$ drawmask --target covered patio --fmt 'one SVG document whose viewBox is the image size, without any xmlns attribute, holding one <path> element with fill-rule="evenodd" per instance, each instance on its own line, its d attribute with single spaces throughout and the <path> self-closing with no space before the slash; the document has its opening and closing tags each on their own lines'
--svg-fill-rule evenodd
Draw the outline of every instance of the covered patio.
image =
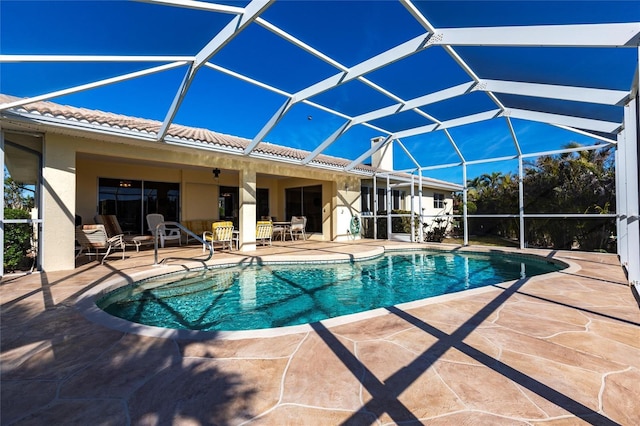
<svg viewBox="0 0 640 426">
<path fill-rule="evenodd" d="M 104 424 L 394 424 L 411 421 L 423 424 L 639 424 L 640 406 L 633 400 L 640 381 L 640 319 L 639 308 L 615 255 L 578 252 L 525 251 L 570 263 L 570 270 L 435 298 L 403 306 L 387 308 L 382 315 L 367 315 L 340 322 L 313 323 L 307 332 L 269 336 L 262 332 L 240 338 L 174 339 L 116 330 L 88 320 L 77 308 L 77 301 L 99 286 L 114 280 L 132 281 L 150 269 L 152 251 L 130 252 L 124 261 L 115 256 L 104 264 L 83 261 L 75 270 L 7 277 L 0 284 L 2 336 L 2 424 L 91 424 L 98 418 Z M 299 241 L 246 252 L 217 252 L 211 263 L 255 262 L 282 259 L 343 259 L 365 257 L 384 249 L 415 248 L 415 244 L 370 241 L 340 242 Z M 162 256 L 182 255 L 190 249 L 196 257 L 201 248 L 165 247 Z M 181 267 L 175 260 L 162 270 Z"/>
</svg>

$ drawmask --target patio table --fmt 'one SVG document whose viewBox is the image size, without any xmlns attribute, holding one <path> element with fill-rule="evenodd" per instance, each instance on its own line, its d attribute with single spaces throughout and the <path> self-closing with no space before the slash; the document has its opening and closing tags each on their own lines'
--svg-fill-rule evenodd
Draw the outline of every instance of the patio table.
<svg viewBox="0 0 640 426">
<path fill-rule="evenodd" d="M 275 227 L 282 227 L 281 238 L 282 241 L 285 241 L 285 236 L 288 231 L 289 233 L 289 229 L 291 222 L 289 221 L 274 221 L 276 222 L 272 222 L 275 230 Z"/>
</svg>

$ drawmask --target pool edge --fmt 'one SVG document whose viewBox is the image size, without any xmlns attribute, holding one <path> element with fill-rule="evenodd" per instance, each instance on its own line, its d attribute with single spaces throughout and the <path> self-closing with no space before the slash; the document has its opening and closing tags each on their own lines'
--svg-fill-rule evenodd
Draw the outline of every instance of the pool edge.
<svg viewBox="0 0 640 426">
<path fill-rule="evenodd" d="M 126 333 L 151 337 L 182 340 L 233 340 L 275 337 L 309 332 L 313 330 L 312 324 L 307 324 L 265 329 L 228 331 L 201 331 L 173 329 L 138 324 L 111 315 L 96 306 L 96 301 L 108 292 L 135 282 L 178 272 L 194 271 L 199 269 L 235 266 L 254 263 L 241 261 L 232 262 L 217 262 L 210 265 L 203 265 L 201 261 L 182 265 L 170 265 L 138 272 L 124 277 L 115 278 L 96 286 L 78 298 L 75 305 L 85 318 L 101 326 Z M 579 265 L 566 258 L 562 260 L 527 251 L 488 247 L 464 247 L 456 246 L 455 250 L 470 253 L 502 253 L 518 256 L 532 257 L 566 265 L 562 270 L 526 278 L 528 282 L 552 277 L 556 274 L 575 273 L 581 269 Z M 391 247 L 382 246 L 379 253 L 356 257 L 349 255 L 341 260 L 332 259 L 314 259 L 308 255 L 306 259 L 286 262 L 282 259 L 263 260 L 261 264 L 295 264 L 322 261 L 322 263 L 344 263 L 369 260 L 389 252 L 410 250 L 415 251 L 435 250 L 445 252 L 453 251 L 442 247 L 426 246 L 417 247 L 413 245 L 395 245 Z M 394 305 L 398 309 L 412 309 L 432 304 L 497 290 L 503 286 L 509 286 L 520 280 L 513 280 L 482 287 L 417 300 Z M 371 318 L 390 314 L 389 310 L 383 307 L 362 312 L 340 316 L 319 321 L 323 326 L 330 328 Z"/>
</svg>

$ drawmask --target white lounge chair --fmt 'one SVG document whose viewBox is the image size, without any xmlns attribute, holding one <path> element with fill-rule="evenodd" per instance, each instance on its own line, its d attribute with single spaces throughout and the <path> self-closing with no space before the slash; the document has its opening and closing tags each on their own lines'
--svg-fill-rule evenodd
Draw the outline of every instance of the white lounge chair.
<svg viewBox="0 0 640 426">
<path fill-rule="evenodd" d="M 154 238 L 159 238 L 161 247 L 164 248 L 166 240 L 177 240 L 181 246 L 181 232 L 179 228 L 172 228 L 165 226 L 164 222 L 164 218 L 162 214 L 147 214 L 146 218 L 149 229 Z"/>
</svg>

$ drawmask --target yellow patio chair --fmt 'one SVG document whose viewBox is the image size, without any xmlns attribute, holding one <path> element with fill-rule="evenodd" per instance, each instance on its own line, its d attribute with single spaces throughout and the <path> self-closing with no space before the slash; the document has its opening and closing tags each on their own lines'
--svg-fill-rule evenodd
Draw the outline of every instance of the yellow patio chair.
<svg viewBox="0 0 640 426">
<path fill-rule="evenodd" d="M 228 247 L 231 251 L 233 248 L 233 233 L 234 227 L 232 221 L 221 221 L 212 223 L 212 231 L 204 231 L 202 237 L 203 241 L 212 244 L 210 245 L 220 244 L 222 249 Z M 207 246 L 203 243 L 203 252 L 206 250 Z"/>
<path fill-rule="evenodd" d="M 270 246 L 272 245 L 273 225 L 271 221 L 258 221 L 256 225 L 256 242 L 261 242 L 264 246 L 268 242 Z"/>
<path fill-rule="evenodd" d="M 122 249 L 122 258 L 124 261 L 125 255 L 125 250 L 126 246 L 122 234 L 111 237 L 108 237 L 104 225 L 99 224 L 93 225 L 76 226 L 75 235 L 76 240 L 80 247 L 79 251 L 76 255 L 76 260 L 83 252 L 90 257 L 95 255 L 97 261 L 99 254 L 104 254 L 101 263 L 102 264 L 113 249 Z"/>
</svg>

